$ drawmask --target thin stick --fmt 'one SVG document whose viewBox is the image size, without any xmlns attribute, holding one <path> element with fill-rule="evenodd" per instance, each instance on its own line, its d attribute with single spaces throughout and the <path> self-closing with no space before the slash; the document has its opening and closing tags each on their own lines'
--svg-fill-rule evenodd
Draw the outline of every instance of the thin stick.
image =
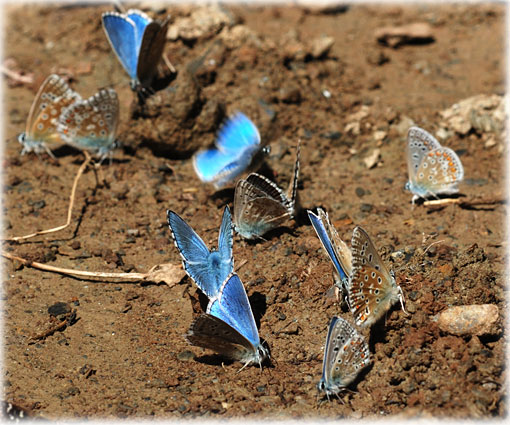
<svg viewBox="0 0 510 425">
<path fill-rule="evenodd" d="M 72 215 L 72 211 L 74 203 L 77 185 L 80 178 L 87 166 L 90 162 L 92 158 L 88 152 L 84 151 L 86 158 L 80 167 L 74 180 L 74 181 L 70 197 L 70 202 L 68 210 L 67 219 L 65 224 L 57 227 L 41 231 L 36 232 L 28 235 L 9 238 L 5 240 L 12 241 L 16 241 L 28 239 L 36 236 L 56 232 L 62 230 L 69 226 L 71 222 Z"/>
<path fill-rule="evenodd" d="M 176 69 L 175 68 L 166 55 L 167 54 L 163 54 L 163 61 L 164 61 L 166 66 L 168 67 L 171 72 L 175 74 L 176 73 Z"/>
<path fill-rule="evenodd" d="M 68 269 L 31 261 L 5 252 L 0 253 L 3 257 L 21 262 L 23 265 L 47 271 L 59 273 L 76 277 L 89 277 L 106 278 L 129 279 L 138 281 L 143 280 L 148 276 L 148 273 L 120 273 L 98 272 L 91 272 L 78 270 Z"/>
<path fill-rule="evenodd" d="M 33 80 L 33 76 L 29 75 L 23 75 L 18 72 L 11 70 L 4 65 L 2 63 L 0 66 L 0 72 L 1 72 L 14 81 L 23 84 L 32 84 L 34 79 Z"/>
<path fill-rule="evenodd" d="M 424 254 L 427 253 L 428 250 L 434 245 L 444 242 L 444 240 L 438 240 L 440 241 L 436 241 L 432 243 L 425 249 Z"/>
<path fill-rule="evenodd" d="M 488 205 L 501 204 L 506 202 L 505 198 L 497 197 L 493 198 L 485 199 L 461 200 L 460 198 L 447 198 L 443 199 L 423 201 L 423 206 L 439 206 L 451 204 L 458 204 L 460 207 L 467 208 L 478 205 Z"/>
</svg>

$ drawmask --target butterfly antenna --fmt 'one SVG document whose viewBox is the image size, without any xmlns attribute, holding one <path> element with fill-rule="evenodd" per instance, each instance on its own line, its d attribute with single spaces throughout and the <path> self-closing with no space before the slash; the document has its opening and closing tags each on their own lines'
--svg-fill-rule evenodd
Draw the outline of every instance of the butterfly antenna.
<svg viewBox="0 0 510 425">
<path fill-rule="evenodd" d="M 292 209 L 294 210 L 296 200 L 298 181 L 299 174 L 300 168 L 300 145 L 301 141 L 299 138 L 298 141 L 296 151 L 296 160 L 294 166 L 293 174 L 293 178 L 290 183 L 288 191 L 287 196 L 290 200 L 292 204 Z"/>
<path fill-rule="evenodd" d="M 122 4 L 120 0 L 114 0 L 112 1 L 114 9 L 119 13 L 125 14 L 126 12 L 126 10 Z"/>
</svg>

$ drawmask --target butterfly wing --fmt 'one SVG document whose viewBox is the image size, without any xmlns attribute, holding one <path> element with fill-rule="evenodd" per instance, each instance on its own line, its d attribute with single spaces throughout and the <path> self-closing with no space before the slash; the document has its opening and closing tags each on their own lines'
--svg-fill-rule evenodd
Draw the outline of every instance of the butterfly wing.
<svg viewBox="0 0 510 425">
<path fill-rule="evenodd" d="M 195 153 L 193 157 L 193 164 L 196 174 L 204 182 L 213 183 L 217 189 L 226 184 L 231 180 L 244 171 L 243 164 L 238 162 L 238 156 L 232 152 L 226 153 L 222 152 L 216 149 L 209 149 Z"/>
<path fill-rule="evenodd" d="M 352 383 L 362 369 L 370 364 L 370 354 L 369 349 L 364 337 L 359 334 L 348 322 L 341 318 L 337 317 L 333 317 L 329 327 L 324 357 L 322 378 L 319 387 L 323 389 L 328 395 L 337 393 Z"/>
<path fill-rule="evenodd" d="M 292 207 L 283 192 L 275 184 L 264 177 L 254 173 L 249 175 L 246 180 L 240 180 L 237 185 L 234 198 L 235 226 L 237 232 L 245 238 L 250 239 L 261 236 L 270 230 L 279 226 L 292 216 Z"/>
<path fill-rule="evenodd" d="M 137 25 L 133 20 L 126 16 L 115 12 L 107 12 L 102 15 L 103 27 L 109 42 L 118 59 L 132 80 L 137 79 L 137 69 L 139 45 L 139 36 L 137 32 Z M 137 24 L 141 26 L 141 21 Z"/>
<path fill-rule="evenodd" d="M 408 132 L 407 141 L 407 155 L 409 178 L 411 182 L 413 182 L 417 173 L 419 167 L 424 157 L 431 151 L 441 147 L 440 143 L 428 132 L 418 127 L 411 127 Z"/>
<path fill-rule="evenodd" d="M 352 273 L 348 290 L 350 308 L 355 320 L 356 325 L 365 327 L 375 323 L 399 298 L 401 291 L 395 280 L 381 259 L 368 235 L 361 227 L 357 226 L 353 231 L 352 244 Z"/>
<path fill-rule="evenodd" d="M 300 165 L 300 140 L 298 140 L 296 151 L 296 160 L 294 165 L 293 176 L 291 180 L 286 194 L 286 198 L 291 202 L 293 213 L 294 213 L 296 208 L 298 179 L 299 175 Z"/>
<path fill-rule="evenodd" d="M 233 232 L 232 219 L 230 209 L 226 205 L 223 215 L 218 238 L 218 250 L 221 260 L 221 276 L 222 278 L 221 283 L 232 273 L 234 268 L 233 249 Z"/>
<path fill-rule="evenodd" d="M 458 192 L 458 184 L 463 178 L 463 167 L 457 155 L 452 149 L 445 147 L 441 147 L 427 153 L 420 163 L 415 175 L 413 185 L 417 189 L 416 194 L 423 197 L 428 195 L 451 194 Z"/>
<path fill-rule="evenodd" d="M 180 217 L 174 211 L 167 210 L 167 218 L 174 242 L 180 254 L 183 261 L 183 268 L 204 294 L 210 298 L 214 297 L 218 294 L 220 287 L 233 268 L 233 259 L 229 268 L 223 262 L 222 255 L 216 251 L 210 252 L 204 242 L 192 228 Z"/>
<path fill-rule="evenodd" d="M 237 112 L 226 120 L 219 132 L 216 142 L 216 146 L 222 151 L 229 152 L 240 153 L 249 148 L 253 149 L 257 149 L 261 142 L 260 134 L 257 128 L 249 118 L 241 112 Z"/>
<path fill-rule="evenodd" d="M 27 126 L 22 143 L 30 143 L 34 144 L 55 141 L 60 141 L 60 137 L 57 131 L 58 120 L 63 110 L 71 104 L 82 99 L 80 95 L 70 88 L 62 78 L 55 74 L 50 74 L 40 87 L 32 104 L 27 121 Z"/>
<path fill-rule="evenodd" d="M 334 266 L 336 271 L 339 276 L 345 291 L 348 289 L 348 281 L 351 274 L 352 264 L 352 255 L 351 251 L 345 243 L 339 236 L 334 226 L 330 223 L 329 218 L 326 212 L 320 208 L 318 208 L 318 215 L 315 215 L 312 211 L 308 210 L 308 216 L 321 242 L 323 247 L 328 255 Z"/>
<path fill-rule="evenodd" d="M 186 335 L 186 338 L 190 344 L 211 350 L 235 360 L 244 361 L 253 356 L 254 348 L 249 341 L 234 328 L 219 318 L 209 314 L 203 314 L 194 321 Z"/>
<path fill-rule="evenodd" d="M 141 11 L 136 9 L 129 9 L 126 14 L 127 18 L 131 20 L 134 23 L 135 27 L 136 52 L 140 53 L 140 48 L 144 34 L 145 28 L 153 21 L 148 15 Z"/>
<path fill-rule="evenodd" d="M 165 45 L 169 22 L 169 17 L 163 22 L 151 21 L 145 28 L 145 29 L 139 51 L 137 69 L 137 76 L 142 87 L 150 87 L 153 79 L 157 72 L 157 67 L 161 59 Z"/>
<path fill-rule="evenodd" d="M 103 156 L 112 150 L 115 146 L 115 137 L 118 124 L 119 112 L 119 103 L 116 91 L 112 88 L 100 89 L 100 91 L 88 99 L 76 102 L 64 110 L 60 117 L 57 129 L 65 142 L 79 149 L 91 150 Z"/>
<path fill-rule="evenodd" d="M 224 282 L 216 299 L 211 300 L 206 312 L 224 321 L 247 339 L 255 349 L 260 343 L 258 332 L 249 301 L 243 285 L 237 274 L 232 273 Z"/>
</svg>

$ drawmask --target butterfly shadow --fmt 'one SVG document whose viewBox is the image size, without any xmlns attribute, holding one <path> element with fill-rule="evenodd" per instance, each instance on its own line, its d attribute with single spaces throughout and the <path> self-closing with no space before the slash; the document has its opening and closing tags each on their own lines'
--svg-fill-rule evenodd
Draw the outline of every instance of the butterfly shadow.
<svg viewBox="0 0 510 425">
<path fill-rule="evenodd" d="M 235 188 L 229 187 L 231 188 L 223 188 L 216 191 L 210 196 L 213 201 L 219 201 L 220 203 L 219 208 L 223 208 L 230 203 L 228 202 L 234 198 Z"/>
</svg>

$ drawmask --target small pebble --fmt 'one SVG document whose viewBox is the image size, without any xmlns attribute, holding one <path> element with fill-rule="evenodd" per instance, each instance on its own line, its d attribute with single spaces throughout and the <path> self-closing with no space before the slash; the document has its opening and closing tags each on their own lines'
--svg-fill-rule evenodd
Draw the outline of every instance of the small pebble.
<svg viewBox="0 0 510 425">
<path fill-rule="evenodd" d="M 482 305 L 468 305 L 451 307 L 434 316 L 432 320 L 436 322 L 441 330 L 448 333 L 461 336 L 464 335 L 481 335 L 494 333 L 494 325 L 498 319 L 499 315 L 499 311 L 497 306 L 492 304 L 484 304 Z"/>
</svg>

